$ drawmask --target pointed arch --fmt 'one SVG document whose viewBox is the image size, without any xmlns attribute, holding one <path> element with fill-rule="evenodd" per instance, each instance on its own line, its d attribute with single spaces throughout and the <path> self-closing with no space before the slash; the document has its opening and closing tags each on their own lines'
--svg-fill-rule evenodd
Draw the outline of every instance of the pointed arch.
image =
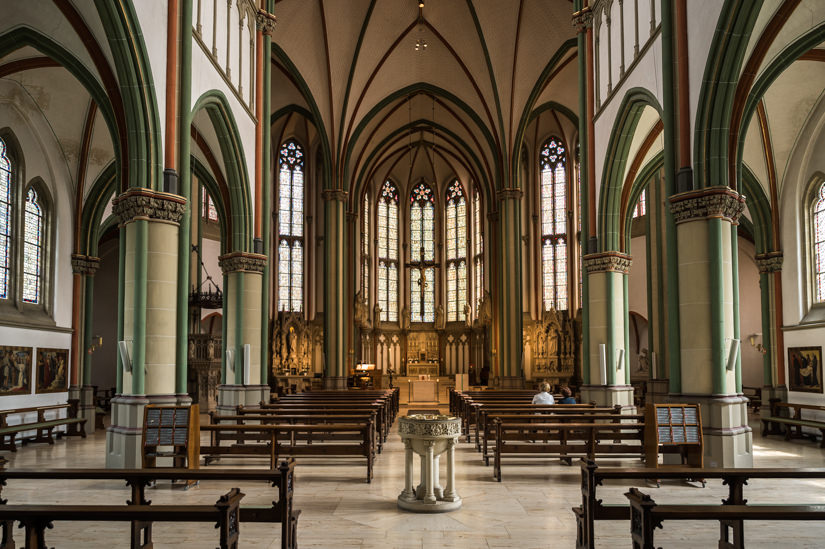
<svg viewBox="0 0 825 549">
<path fill-rule="evenodd" d="M 568 269 L 568 221 L 567 217 L 569 154 L 563 140 L 559 136 L 552 135 L 540 146 L 537 161 L 540 208 L 540 237 L 542 280 L 542 296 L 543 310 L 568 310 L 569 300 L 567 279 Z"/>
<path fill-rule="evenodd" d="M 410 269 L 410 308 L 411 322 L 430 323 L 435 321 L 435 307 L 436 285 L 435 267 L 427 264 L 435 261 L 435 192 L 432 186 L 424 181 L 420 181 L 411 188 L 409 201 L 410 247 L 410 263 L 417 263 L 419 268 Z"/>
<path fill-rule="evenodd" d="M 398 322 L 399 282 L 400 267 L 399 256 L 400 216 L 400 196 L 398 187 L 392 180 L 386 179 L 376 197 L 377 227 L 376 233 L 377 247 L 377 290 L 378 304 L 381 309 L 380 321 L 389 322 Z"/>
</svg>

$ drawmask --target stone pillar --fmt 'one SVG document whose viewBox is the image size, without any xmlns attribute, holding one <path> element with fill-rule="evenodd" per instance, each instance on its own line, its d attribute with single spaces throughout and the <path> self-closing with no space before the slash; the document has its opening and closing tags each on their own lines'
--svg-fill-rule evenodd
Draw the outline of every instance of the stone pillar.
<svg viewBox="0 0 825 549">
<path fill-rule="evenodd" d="M 120 228 L 125 236 L 125 260 L 121 280 L 123 287 L 123 336 L 130 354 L 131 370 L 122 372 L 122 393 L 112 400 L 112 424 L 107 430 L 107 447 L 106 466 L 112 468 L 141 467 L 141 439 L 144 407 L 148 404 L 177 404 L 176 389 L 176 337 L 178 246 L 179 224 L 187 201 L 179 196 L 147 189 L 133 188 L 113 200 L 113 211 L 120 221 Z"/>
<path fill-rule="evenodd" d="M 238 405 L 257 405 L 262 401 L 269 402 L 269 386 L 261 383 L 262 307 L 262 292 L 263 272 L 267 259 L 265 255 L 241 252 L 233 252 L 219 257 L 219 263 L 224 274 L 226 285 L 224 290 L 226 338 L 224 342 L 224 353 L 229 349 L 232 353 L 234 370 L 227 364 L 222 384 L 218 388 L 218 413 L 232 413 Z M 244 355 L 244 346 L 250 344 L 249 369 L 245 376 Z"/>
<path fill-rule="evenodd" d="M 346 341 L 344 279 L 344 248 L 346 228 L 345 204 L 347 199 L 347 192 L 327 189 L 323 191 L 325 224 L 324 251 L 324 361 L 325 389 L 345 389 L 347 376 L 346 365 Z"/>
<path fill-rule="evenodd" d="M 746 400 L 737 390 L 737 370 L 741 368 L 738 359 L 729 364 L 731 344 L 736 338 L 736 318 L 738 311 L 734 277 L 738 277 L 732 236 L 745 205 L 744 197 L 727 187 L 712 187 L 673 195 L 670 199 L 672 215 L 676 224 L 679 277 L 679 310 L 681 361 L 681 394 L 671 394 L 671 401 L 699 403 L 701 408 L 705 446 L 705 464 L 709 467 L 752 467 L 752 433 L 747 421 Z"/>
<path fill-rule="evenodd" d="M 75 387 L 70 389 L 70 398 L 77 398 L 79 402 L 79 417 L 87 419 L 85 428 L 88 433 L 95 433 L 95 422 L 96 408 L 94 400 L 94 389 L 91 382 L 92 354 L 93 287 L 94 275 L 100 264 L 100 258 L 78 254 L 72 254 L 71 261 L 73 273 L 83 278 L 84 291 L 83 310 L 83 338 L 77 337 L 78 342 L 83 342 L 78 350 L 79 362 L 82 366 L 81 386 L 78 392 Z"/>
<path fill-rule="evenodd" d="M 498 350 L 502 388 L 522 388 L 524 383 L 523 368 L 523 331 L 521 233 L 521 203 L 522 191 L 518 189 L 506 189 L 498 192 L 500 217 L 499 234 L 500 266 L 498 312 L 499 310 L 499 333 Z"/>
<path fill-rule="evenodd" d="M 762 323 L 762 344 L 764 348 L 763 364 L 762 404 L 767 410 L 770 404 L 770 399 L 779 399 L 787 402 L 787 386 L 781 382 L 779 373 L 784 371 L 784 344 L 782 336 L 781 321 L 777 321 L 778 306 L 776 298 L 777 292 L 777 281 L 780 281 L 781 292 L 781 272 L 783 264 L 783 251 L 774 251 L 757 254 L 756 261 L 760 276 Z"/>
<path fill-rule="evenodd" d="M 630 411 L 633 406 L 633 388 L 630 384 L 628 346 L 627 277 L 632 260 L 630 256 L 617 252 L 610 251 L 586 255 L 583 259 L 583 265 L 588 277 L 589 336 L 587 340 L 590 347 L 582 351 L 589 356 L 589 384 L 581 386 L 582 402 L 594 401 L 601 406 L 620 405 Z M 605 366 L 604 376 L 602 372 L 602 362 Z"/>
</svg>

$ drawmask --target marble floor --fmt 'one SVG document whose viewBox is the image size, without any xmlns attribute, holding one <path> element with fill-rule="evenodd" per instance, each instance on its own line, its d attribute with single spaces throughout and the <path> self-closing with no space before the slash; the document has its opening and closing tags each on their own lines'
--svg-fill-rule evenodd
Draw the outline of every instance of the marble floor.
<svg viewBox="0 0 825 549">
<path fill-rule="evenodd" d="M 373 483 L 365 484 L 363 460 L 303 459 L 296 468 L 295 507 L 302 511 L 297 532 L 300 548 L 550 548 L 575 546 L 575 521 L 570 508 L 580 503 L 580 469 L 549 460 L 505 462 L 503 483 L 492 480 L 492 468 L 485 466 L 472 445 L 462 442 L 457 455 L 457 488 L 464 501 L 462 509 L 448 514 L 420 515 L 398 511 L 395 500 L 403 486 L 404 466 L 403 447 L 395 430 L 377 460 Z M 121 483 L 89 481 L 61 482 L 10 482 L 2 494 L 12 503 L 123 503 L 130 494 Z M 9 467 L 104 467 L 105 435 L 101 431 L 85 439 L 59 440 L 54 446 L 28 445 L 9 457 Z M 825 523 L 762 522 L 745 524 L 748 548 L 825 547 Z M 787 442 L 778 437 L 761 438 L 757 418 L 752 420 L 756 467 L 823 467 L 825 452 L 809 441 Z M 56 523 L 47 536 L 48 545 L 60 548 L 95 548 L 128 547 L 129 525 L 116 523 Z M 745 490 L 749 503 L 825 503 L 825 482 L 800 480 L 786 483 L 755 480 Z M 705 522 L 668 523 L 657 535 L 657 545 L 667 548 L 716 548 L 718 524 Z M 211 525 L 158 523 L 154 527 L 155 548 L 216 547 L 217 535 Z M 232 486 L 232 482 L 217 482 L 183 490 L 165 483 L 149 490 L 147 497 L 155 503 L 212 503 Z M 726 488 L 713 481 L 705 488 L 675 484 L 641 487 L 658 502 L 717 503 L 726 493 Z M 245 548 L 279 548 L 280 526 L 241 524 L 241 546 Z M 601 522 L 596 525 L 598 548 L 630 547 L 629 522 Z M 272 490 L 263 483 L 241 486 L 246 504 L 267 504 L 272 498 Z M 599 495 L 607 502 L 622 503 L 628 483 L 604 486 Z M 224 460 L 214 467 L 262 467 L 265 461 L 252 459 Z M 638 466 L 638 461 L 609 461 L 604 464 Z"/>
</svg>

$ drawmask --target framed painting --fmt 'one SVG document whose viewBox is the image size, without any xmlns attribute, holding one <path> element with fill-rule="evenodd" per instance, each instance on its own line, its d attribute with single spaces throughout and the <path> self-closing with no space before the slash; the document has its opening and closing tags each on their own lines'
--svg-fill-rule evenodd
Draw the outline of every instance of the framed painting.
<svg viewBox="0 0 825 549">
<path fill-rule="evenodd" d="M 69 349 L 60 349 L 38 348 L 37 352 L 36 375 L 36 388 L 35 392 L 38 394 L 47 393 L 64 392 L 68 391 L 68 379 L 67 379 L 69 359 Z"/>
<path fill-rule="evenodd" d="M 788 362 L 789 380 L 788 387 L 790 391 L 794 391 L 818 393 L 823 393 L 822 364 L 822 347 L 797 347 L 788 349 Z"/>
<path fill-rule="evenodd" d="M 33 348 L 29 347 L 0 346 L 0 396 L 10 395 L 31 394 L 31 381 Z"/>
</svg>

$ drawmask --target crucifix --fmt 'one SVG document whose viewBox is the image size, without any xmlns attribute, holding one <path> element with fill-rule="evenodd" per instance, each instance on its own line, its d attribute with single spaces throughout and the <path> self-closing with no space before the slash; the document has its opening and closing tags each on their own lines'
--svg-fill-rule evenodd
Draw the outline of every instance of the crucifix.
<svg viewBox="0 0 825 549">
<path fill-rule="evenodd" d="M 433 260 L 425 260 L 425 249 L 422 245 L 420 252 L 418 261 L 412 261 L 405 264 L 407 268 L 418 270 L 419 274 L 419 278 L 417 282 L 420 292 L 420 314 L 424 316 L 425 300 L 425 291 L 429 284 L 426 274 L 428 268 L 432 267 L 434 268 L 440 265 Z"/>
</svg>

